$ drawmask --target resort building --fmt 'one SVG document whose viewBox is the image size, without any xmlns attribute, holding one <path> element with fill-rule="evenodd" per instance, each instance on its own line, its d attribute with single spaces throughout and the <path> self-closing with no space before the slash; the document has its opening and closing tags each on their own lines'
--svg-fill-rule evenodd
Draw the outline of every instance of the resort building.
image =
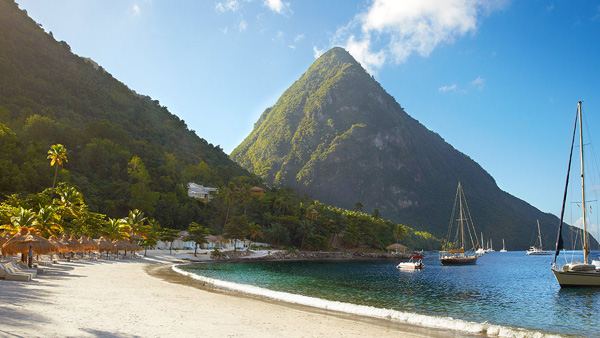
<svg viewBox="0 0 600 338">
<path fill-rule="evenodd" d="M 216 194 L 218 194 L 218 188 L 207 187 L 191 182 L 188 185 L 188 196 L 199 199 L 203 201 L 207 202 L 213 199 Z"/>
<path fill-rule="evenodd" d="M 257 186 L 255 186 L 251 188 L 251 190 L 254 195 L 260 196 L 262 197 L 265 193 L 265 189 L 263 189 Z"/>
</svg>

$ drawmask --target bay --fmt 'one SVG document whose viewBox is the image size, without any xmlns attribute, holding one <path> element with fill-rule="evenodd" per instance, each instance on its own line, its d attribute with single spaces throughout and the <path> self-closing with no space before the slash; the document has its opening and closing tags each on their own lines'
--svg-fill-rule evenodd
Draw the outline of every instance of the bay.
<svg viewBox="0 0 600 338">
<path fill-rule="evenodd" d="M 182 270 L 213 279 L 254 286 L 271 290 L 335 301 L 430 316 L 436 318 L 453 318 L 475 323 L 485 323 L 546 334 L 553 334 L 592 337 L 600 337 L 600 289 L 589 288 L 561 289 L 550 271 L 550 266 L 553 256 L 527 256 L 523 251 L 502 253 L 498 252 L 488 253 L 479 258 L 476 265 L 460 266 L 442 266 L 435 253 L 426 254 L 424 261 L 426 268 L 421 271 L 403 271 L 395 268 L 397 260 L 262 261 L 258 262 L 194 264 L 179 266 Z M 559 263 L 564 261 L 564 252 L 558 259 Z"/>
</svg>

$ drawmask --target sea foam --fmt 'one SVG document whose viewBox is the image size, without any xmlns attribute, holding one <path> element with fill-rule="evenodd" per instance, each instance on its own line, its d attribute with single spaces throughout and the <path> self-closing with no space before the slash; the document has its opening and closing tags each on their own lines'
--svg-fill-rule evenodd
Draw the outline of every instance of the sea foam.
<svg viewBox="0 0 600 338">
<path fill-rule="evenodd" d="M 339 312 L 349 314 L 381 319 L 386 319 L 394 322 L 439 329 L 447 329 L 456 331 L 497 337 L 526 338 L 553 338 L 562 336 L 521 329 L 502 326 L 485 323 L 479 323 L 466 321 L 449 317 L 429 316 L 389 309 L 385 309 L 362 305 L 341 302 L 271 290 L 259 287 L 231 282 L 210 278 L 181 270 L 176 264 L 171 268 L 176 272 L 190 277 L 215 287 L 274 300 Z"/>
</svg>

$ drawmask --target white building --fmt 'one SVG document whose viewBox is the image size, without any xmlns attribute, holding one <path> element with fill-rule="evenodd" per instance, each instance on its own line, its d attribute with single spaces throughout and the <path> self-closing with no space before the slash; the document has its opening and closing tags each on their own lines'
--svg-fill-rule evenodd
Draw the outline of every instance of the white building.
<svg viewBox="0 0 600 338">
<path fill-rule="evenodd" d="M 206 202 L 212 200 L 217 193 L 218 195 L 218 188 L 207 187 L 191 182 L 188 185 L 188 196 L 206 201 Z"/>
</svg>

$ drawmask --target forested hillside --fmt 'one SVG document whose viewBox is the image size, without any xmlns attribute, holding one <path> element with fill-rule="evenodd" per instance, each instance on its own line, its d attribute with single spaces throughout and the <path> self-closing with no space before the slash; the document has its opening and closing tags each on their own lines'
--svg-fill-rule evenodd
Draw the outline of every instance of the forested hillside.
<svg viewBox="0 0 600 338">
<path fill-rule="evenodd" d="M 186 225 L 202 212 L 202 206 L 187 197 L 185 184 L 191 180 L 209 186 L 223 186 L 233 180 L 256 185 L 262 181 L 232 162 L 222 150 L 196 135 L 185 123 L 155 100 L 136 93 L 120 82 L 91 60 L 73 54 L 66 42 L 56 40 L 31 19 L 11 0 L 0 0 L 0 7 L 0 165 L 0 193 L 5 196 L 14 193 L 38 192 L 52 185 L 54 170 L 45 159 L 48 150 L 52 144 L 62 143 L 67 149 L 68 161 L 59 175 L 61 180 L 79 187 L 91 209 L 114 217 L 126 215 L 129 209 L 138 208 L 156 218 L 164 225 Z"/>
</svg>

